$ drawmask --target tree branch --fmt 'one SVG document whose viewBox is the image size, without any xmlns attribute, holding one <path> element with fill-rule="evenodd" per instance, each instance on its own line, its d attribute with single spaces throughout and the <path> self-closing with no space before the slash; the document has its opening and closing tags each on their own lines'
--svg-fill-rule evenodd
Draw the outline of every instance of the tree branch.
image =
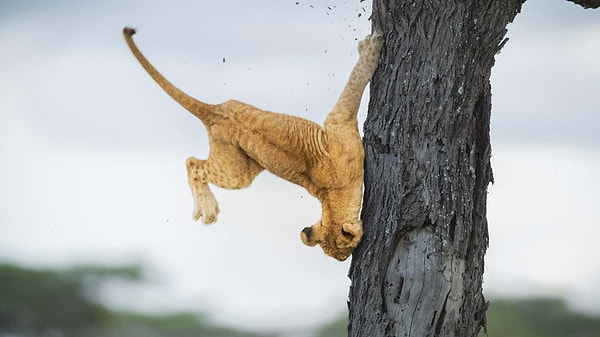
<svg viewBox="0 0 600 337">
<path fill-rule="evenodd" d="M 600 0 L 566 0 L 572 2 L 581 6 L 587 9 L 591 9 L 589 8 L 595 9 L 600 7 Z"/>
</svg>

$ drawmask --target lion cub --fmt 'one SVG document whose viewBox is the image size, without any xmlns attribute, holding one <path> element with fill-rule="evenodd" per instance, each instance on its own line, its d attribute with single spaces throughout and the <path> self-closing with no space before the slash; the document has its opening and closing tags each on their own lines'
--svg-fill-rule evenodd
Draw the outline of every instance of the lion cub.
<svg viewBox="0 0 600 337">
<path fill-rule="evenodd" d="M 322 203 L 322 218 L 314 226 L 303 228 L 300 239 L 308 246 L 320 245 L 326 254 L 342 261 L 350 255 L 361 239 L 363 231 L 359 215 L 362 197 L 364 151 L 357 125 L 357 114 L 362 94 L 377 66 L 383 41 L 380 33 L 368 36 L 358 44 L 359 58 L 341 95 L 322 126 L 302 118 L 265 111 L 248 104 L 233 100 L 214 105 L 201 102 L 181 91 L 164 78 L 149 62 L 136 46 L 132 38 L 136 31 L 131 28 L 124 28 L 123 33 L 128 46 L 142 66 L 169 95 L 185 108 L 200 119 L 207 129 L 210 146 L 210 154 L 206 160 L 189 157 L 186 162 L 188 178 L 195 204 L 193 216 L 196 221 L 201 217 L 204 224 L 215 223 L 219 211 L 218 204 L 209 188 L 208 183 L 229 189 L 237 189 L 249 186 L 254 178 L 265 169 L 280 177 L 303 187 Z"/>
</svg>

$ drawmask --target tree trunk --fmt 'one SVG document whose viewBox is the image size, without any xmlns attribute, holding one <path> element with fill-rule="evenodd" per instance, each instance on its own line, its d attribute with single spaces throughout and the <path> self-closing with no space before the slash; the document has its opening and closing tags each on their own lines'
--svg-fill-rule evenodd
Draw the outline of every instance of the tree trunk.
<svg viewBox="0 0 600 337">
<path fill-rule="evenodd" d="M 350 273 L 352 283 L 349 302 L 349 336 L 363 337 L 396 336 L 454 336 L 463 337 L 476 336 L 485 323 L 487 303 L 482 294 L 484 257 L 488 241 L 486 210 L 487 185 L 492 181 L 489 133 L 491 102 L 490 74 L 495 55 L 505 42 L 506 27 L 520 10 L 523 0 L 429 0 L 425 1 L 373 0 L 372 28 L 384 32 L 385 42 L 379 67 L 371 83 L 371 98 L 368 115 L 364 127 L 364 144 L 366 153 L 364 198 L 362 218 L 365 232 L 361 243 L 354 253 Z"/>
<path fill-rule="evenodd" d="M 600 0 L 567 0 L 569 1 L 577 4 L 587 9 L 594 8 L 600 8 Z"/>
</svg>

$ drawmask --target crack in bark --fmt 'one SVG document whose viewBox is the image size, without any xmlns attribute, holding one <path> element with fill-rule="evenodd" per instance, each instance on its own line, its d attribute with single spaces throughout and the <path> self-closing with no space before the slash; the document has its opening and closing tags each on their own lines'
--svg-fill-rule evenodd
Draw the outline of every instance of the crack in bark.
<svg viewBox="0 0 600 337">
<path fill-rule="evenodd" d="M 384 144 L 382 139 L 373 132 L 371 131 L 365 131 L 364 138 L 364 143 L 369 145 L 377 152 L 381 154 L 390 154 L 390 148 L 389 144 Z"/>
<path fill-rule="evenodd" d="M 450 289 L 446 294 L 445 299 L 442 306 L 442 311 L 441 309 L 440 314 L 436 323 L 435 330 L 435 335 L 438 337 L 442 329 L 446 314 L 446 307 L 448 299 L 450 293 Z"/>
<path fill-rule="evenodd" d="M 421 272 L 419 276 L 423 276 L 423 281 L 421 284 L 421 286 L 414 310 L 411 316 L 409 327 L 409 332 L 408 337 L 411 337 L 413 331 L 412 327 L 417 313 L 421 308 L 422 304 L 422 299 L 423 293 L 425 289 L 426 284 L 424 274 L 427 268 L 427 254 L 423 254 L 423 260 Z M 424 241 L 425 244 L 424 251 L 428 252 L 429 245 L 429 241 Z"/>
<path fill-rule="evenodd" d="M 448 228 L 449 235 L 448 233 L 450 243 L 452 243 L 454 242 L 456 226 L 457 225 L 456 218 L 456 214 L 453 214 L 449 224 L 449 230 Z"/>
</svg>

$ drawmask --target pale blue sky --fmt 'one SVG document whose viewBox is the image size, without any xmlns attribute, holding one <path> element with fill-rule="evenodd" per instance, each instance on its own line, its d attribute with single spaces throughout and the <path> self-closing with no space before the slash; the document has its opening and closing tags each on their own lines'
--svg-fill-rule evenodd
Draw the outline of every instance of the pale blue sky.
<svg viewBox="0 0 600 337">
<path fill-rule="evenodd" d="M 234 97 L 265 109 L 298 115 L 321 122 L 335 101 L 357 57 L 354 45 L 370 31 L 369 6 L 358 1 L 268 1 L 115 1 L 93 2 L 47 1 L 0 1 L 0 236 L 0 261 L 17 262 L 39 267 L 68 265 L 72 263 L 115 263 L 142 262 L 148 267 L 152 281 L 142 290 L 111 286 L 105 293 L 113 304 L 130 308 L 142 296 L 144 309 L 186 308 L 210 311 L 215 319 L 250 326 L 305 326 L 328 319 L 344 311 L 349 282 L 346 276 L 349 262 L 340 263 L 324 255 L 320 249 L 304 247 L 299 238 L 299 230 L 320 218 L 320 205 L 302 189 L 265 172 L 247 190 L 235 191 L 214 190 L 221 207 L 219 222 L 208 228 L 191 220 L 193 204 L 186 180 L 184 162 L 187 156 L 205 157 L 208 150 L 204 126 L 162 92 L 131 56 L 120 34 L 125 24 L 138 28 L 137 45 L 167 78 L 197 98 L 215 103 Z M 490 246 L 486 260 L 485 289 L 489 294 L 560 294 L 579 307 L 600 309 L 600 269 L 599 220 L 600 186 L 596 174 L 600 161 L 600 19 L 600 12 L 584 10 L 564 0 L 529 0 L 509 30 L 510 41 L 498 56 L 493 72 L 492 159 L 496 184 L 489 187 Z M 365 108 L 358 115 L 364 120 Z"/>
</svg>

